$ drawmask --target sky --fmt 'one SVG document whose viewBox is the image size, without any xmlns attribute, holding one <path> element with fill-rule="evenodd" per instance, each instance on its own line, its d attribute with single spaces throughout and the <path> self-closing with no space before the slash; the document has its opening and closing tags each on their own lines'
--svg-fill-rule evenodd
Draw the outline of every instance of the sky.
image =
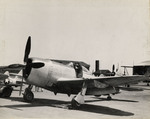
<svg viewBox="0 0 150 119">
<path fill-rule="evenodd" d="M 25 46 L 28 36 L 31 36 L 31 50 L 30 57 L 37 57 L 53 59 L 74 60 L 83 61 L 91 65 L 91 70 L 93 70 L 95 65 L 95 60 L 100 60 L 100 68 L 107 69 L 111 70 L 113 63 L 117 66 L 126 65 L 132 65 L 150 59 L 150 29 L 149 0 L 12 0 L 0 0 L 0 65 L 7 65 L 13 63 L 23 63 L 24 52 Z"/>
</svg>

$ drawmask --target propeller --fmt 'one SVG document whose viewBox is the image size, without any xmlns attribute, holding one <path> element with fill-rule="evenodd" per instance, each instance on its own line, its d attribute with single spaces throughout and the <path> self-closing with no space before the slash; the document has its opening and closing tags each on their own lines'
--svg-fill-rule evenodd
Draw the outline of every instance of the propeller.
<svg viewBox="0 0 150 119">
<path fill-rule="evenodd" d="M 114 76 L 115 74 L 115 65 L 113 63 L 112 70 L 111 76 Z"/>
<path fill-rule="evenodd" d="M 31 37 L 29 35 L 27 42 L 25 50 L 24 61 L 25 62 L 29 61 L 28 60 L 29 55 L 31 50 Z"/>
<path fill-rule="evenodd" d="M 120 71 L 119 70 L 119 64 L 118 62 L 116 72 Z"/>
<path fill-rule="evenodd" d="M 31 37 L 29 36 L 26 44 L 24 58 L 24 63 L 26 63 L 27 63 L 28 59 L 31 49 Z M 21 95 L 22 88 L 23 84 L 23 78 L 27 77 L 26 76 L 26 70 L 28 66 L 26 65 L 28 64 L 26 64 L 25 69 L 22 70 L 22 79 L 19 92 L 19 95 Z"/>
<path fill-rule="evenodd" d="M 30 73 L 32 68 L 40 68 L 44 66 L 45 64 L 41 62 L 32 62 L 32 60 L 33 59 L 29 58 L 29 56 L 31 49 L 31 36 L 29 36 L 26 44 L 24 58 L 24 63 L 26 64 L 24 69 L 22 71 L 22 82 L 20 87 L 19 96 L 21 94 L 23 83 L 23 79 L 27 79 L 27 77 L 28 77 Z"/>
<path fill-rule="evenodd" d="M 112 72 L 116 71 L 115 70 L 115 65 L 113 64 L 112 68 Z"/>
</svg>

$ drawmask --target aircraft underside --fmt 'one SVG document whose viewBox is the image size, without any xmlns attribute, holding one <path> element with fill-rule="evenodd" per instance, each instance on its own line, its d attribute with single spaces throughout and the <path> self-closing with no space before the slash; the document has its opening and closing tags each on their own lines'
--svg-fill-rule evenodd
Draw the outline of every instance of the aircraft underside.
<svg viewBox="0 0 150 119">
<path fill-rule="evenodd" d="M 85 94 L 82 94 L 84 89 L 83 88 L 83 83 L 78 83 L 78 85 L 74 85 L 61 84 L 56 85 L 56 84 L 50 87 L 48 87 L 44 88 L 50 91 L 54 92 L 55 96 L 58 92 L 59 93 L 67 94 L 69 97 L 72 93 L 73 94 L 77 95 L 72 99 L 71 103 L 72 105 L 72 107 L 76 108 L 80 106 L 80 105 L 84 103 L 81 103 L 81 104 L 74 99 L 78 96 L 79 101 L 80 99 L 80 97 L 83 102 L 84 102 L 84 95 L 93 95 L 95 96 L 108 95 L 107 99 L 110 100 L 111 100 L 110 94 L 114 94 L 119 93 L 119 89 L 111 86 L 105 87 L 107 88 L 103 88 L 91 87 L 92 86 L 87 87 L 86 92 L 85 90 Z M 29 85 L 27 89 L 26 87 L 24 94 L 23 92 L 23 96 L 24 100 L 28 102 L 32 102 L 34 99 L 34 95 L 31 90 L 32 90 L 33 85 Z"/>
<path fill-rule="evenodd" d="M 81 91 L 82 87 L 82 85 L 77 87 L 78 86 L 72 86 L 64 85 L 60 86 L 61 85 L 57 86 L 53 86 L 48 88 L 48 86 L 46 89 L 55 93 L 55 94 L 60 93 L 66 94 L 70 96 L 72 94 L 77 94 Z M 119 88 L 111 87 L 113 86 L 109 86 L 105 88 L 90 87 L 87 87 L 86 95 L 101 95 L 114 94 L 119 93 Z"/>
</svg>

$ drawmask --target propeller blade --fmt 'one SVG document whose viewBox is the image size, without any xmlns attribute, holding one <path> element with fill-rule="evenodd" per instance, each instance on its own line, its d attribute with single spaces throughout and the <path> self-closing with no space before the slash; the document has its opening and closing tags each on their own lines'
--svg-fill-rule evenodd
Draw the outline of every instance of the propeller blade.
<svg viewBox="0 0 150 119">
<path fill-rule="evenodd" d="M 119 70 L 119 64 L 118 62 L 116 72 L 120 71 Z"/>
<path fill-rule="evenodd" d="M 36 63 L 32 63 L 29 65 L 33 68 L 40 68 L 44 66 L 46 64 L 39 62 L 34 62 Z"/>
<path fill-rule="evenodd" d="M 23 74 L 24 70 L 23 72 L 24 68 L 22 71 L 22 78 L 20 87 L 19 94 L 20 97 L 22 89 L 23 83 L 23 78 L 24 72 Z"/>
<path fill-rule="evenodd" d="M 112 70 L 113 73 L 115 70 L 115 65 L 113 65 Z"/>
<path fill-rule="evenodd" d="M 31 37 L 29 35 L 27 42 L 25 50 L 24 61 L 25 62 L 27 62 L 29 54 L 30 54 L 31 46 Z"/>
</svg>

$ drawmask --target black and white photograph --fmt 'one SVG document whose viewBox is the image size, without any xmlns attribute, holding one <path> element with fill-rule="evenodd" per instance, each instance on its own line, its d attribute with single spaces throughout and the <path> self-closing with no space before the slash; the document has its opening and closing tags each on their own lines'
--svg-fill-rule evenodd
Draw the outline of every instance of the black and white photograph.
<svg viewBox="0 0 150 119">
<path fill-rule="evenodd" d="M 0 119 L 86 119 L 149 119 L 150 101 L 150 0 L 0 0 Z"/>
</svg>

